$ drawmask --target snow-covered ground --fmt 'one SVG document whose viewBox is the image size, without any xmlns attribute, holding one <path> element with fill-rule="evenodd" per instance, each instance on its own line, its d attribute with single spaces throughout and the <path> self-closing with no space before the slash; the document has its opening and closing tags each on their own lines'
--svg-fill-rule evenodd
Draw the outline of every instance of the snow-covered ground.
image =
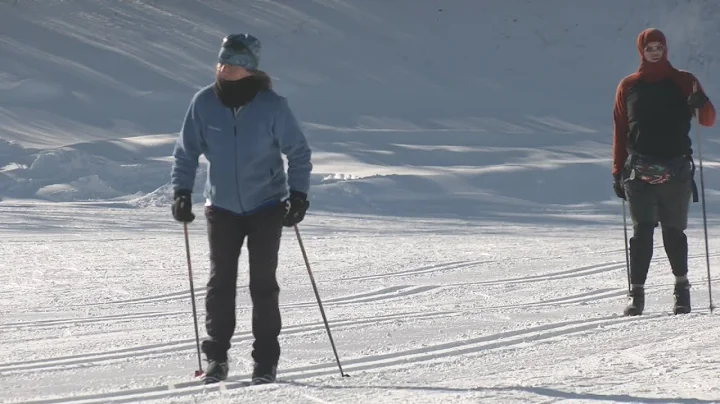
<svg viewBox="0 0 720 404">
<path fill-rule="evenodd" d="M 197 365 L 182 227 L 167 221 L 165 208 L 132 209 L 84 205 L 0 203 L 0 215 L 8 225 L 0 231 L 2 326 L 0 374 L 4 402 L 49 403 L 98 403 L 151 401 L 181 403 L 334 403 L 357 402 L 379 403 L 578 402 L 667 402 L 702 403 L 720 399 L 717 377 L 720 366 L 717 332 L 720 320 L 709 314 L 701 231 L 690 231 L 695 313 L 680 318 L 668 314 L 672 303 L 672 276 L 661 258 L 651 268 L 647 316 L 629 319 L 621 316 L 626 284 L 621 226 L 615 225 L 533 226 L 481 221 L 314 215 L 300 228 L 347 379 L 340 376 L 294 233 L 286 230 L 281 252 L 281 300 L 284 323 L 279 385 L 242 388 L 250 373 L 250 312 L 246 261 L 242 260 L 238 307 L 239 322 L 231 353 L 232 378 L 226 385 L 207 388 L 191 381 Z M 202 297 L 207 271 L 207 245 L 202 221 L 189 226 L 197 292 Z M 717 269 L 719 248 L 713 248 L 712 265 Z"/>
<path fill-rule="evenodd" d="M 720 83 L 713 74 L 720 65 L 720 4 L 714 0 L 606 0 L 601 2 L 506 0 L 272 0 L 132 0 L 0 0 L 0 388 L 0 402 L 61 403 L 152 402 L 275 403 L 606 402 L 691 403 L 720 402 L 718 320 L 710 314 L 700 204 L 693 204 L 689 234 L 695 314 L 670 317 L 672 279 L 659 236 L 650 277 L 647 316 L 630 319 L 619 316 L 625 303 L 626 275 L 621 206 L 610 187 L 612 103 L 618 81 L 638 66 L 635 38 L 644 27 L 657 26 L 668 34 L 671 62 L 696 74 L 712 99 L 720 105 Z M 300 227 L 347 378 L 340 377 L 294 233 L 286 230 L 279 271 L 284 321 L 279 385 L 244 388 L 249 373 L 250 317 L 245 254 L 242 264 L 230 382 L 206 389 L 192 379 L 197 365 L 182 227 L 170 218 L 169 156 L 190 96 L 210 79 L 221 36 L 249 30 L 264 40 L 263 65 L 300 119 L 315 153 L 310 212 Z M 712 277 L 719 280 L 720 176 L 718 129 L 702 129 Z M 202 337 L 203 294 L 208 271 L 207 241 L 202 215 L 189 229 Z M 196 190 L 199 195 L 205 173 L 201 167 Z"/>
<path fill-rule="evenodd" d="M 314 210 L 421 217 L 481 217 L 533 211 L 617 212 L 617 201 L 609 186 L 613 97 L 619 80 L 636 69 L 639 59 L 635 45 L 636 35 L 649 25 L 660 27 L 668 34 L 671 60 L 677 67 L 692 69 L 712 97 L 720 91 L 711 73 L 720 65 L 720 33 L 717 26 L 720 4 L 713 0 L 656 0 L 587 2 L 581 8 L 575 0 L 451 0 L 357 0 L 245 1 L 211 0 L 153 1 L 67 0 L 62 2 L 0 0 L 0 197 L 41 199 L 50 201 L 115 200 L 136 206 L 167 205 L 170 163 L 168 157 L 192 93 L 211 81 L 220 39 L 227 32 L 251 31 L 264 41 L 262 65 L 273 78 L 275 89 L 288 98 L 314 149 L 313 204 Z M 720 200 L 720 177 L 714 159 L 707 164 L 710 202 Z M 707 129 L 704 153 L 717 157 L 720 146 Z M 196 192 L 200 194 L 204 169 L 199 170 Z"/>
</svg>

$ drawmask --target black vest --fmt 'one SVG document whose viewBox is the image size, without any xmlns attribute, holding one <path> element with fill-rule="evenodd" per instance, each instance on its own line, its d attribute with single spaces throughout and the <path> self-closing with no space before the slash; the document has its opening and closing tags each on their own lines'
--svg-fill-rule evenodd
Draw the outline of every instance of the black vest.
<svg viewBox="0 0 720 404">
<path fill-rule="evenodd" d="M 681 89 L 671 78 L 662 81 L 650 83 L 639 80 L 630 88 L 626 97 L 626 103 L 629 127 L 628 143 L 629 149 L 632 153 L 640 154 L 665 159 L 669 159 L 692 154 L 690 132 L 692 116 L 692 112 Z"/>
</svg>

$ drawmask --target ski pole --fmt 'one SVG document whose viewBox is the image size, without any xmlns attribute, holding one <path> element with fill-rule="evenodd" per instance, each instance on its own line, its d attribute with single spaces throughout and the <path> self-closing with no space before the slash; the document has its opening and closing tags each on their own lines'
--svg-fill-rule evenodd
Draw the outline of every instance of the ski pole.
<svg viewBox="0 0 720 404">
<path fill-rule="evenodd" d="M 349 377 L 349 375 L 343 372 L 339 357 L 331 333 L 330 329 L 323 307 L 317 287 L 313 276 L 308 258 L 297 225 L 293 225 L 297 238 L 305 263 L 319 307 L 328 335 L 340 372 L 342 377 Z"/>
<path fill-rule="evenodd" d="M 706 261 L 708 280 L 709 306 L 710 313 L 712 314 L 714 307 L 712 297 L 711 274 L 710 268 L 709 249 L 706 212 L 706 207 L 704 187 L 704 182 L 702 158 L 701 136 L 698 128 L 694 128 L 698 152 L 698 162 L 700 177 L 701 204 L 703 220 Z M 693 92 L 697 92 L 697 82 L 694 82 L 693 87 Z M 699 110 L 695 108 L 695 114 L 699 122 Z"/>
<path fill-rule="evenodd" d="M 192 270 L 191 263 L 189 242 L 188 227 L 187 223 L 184 223 L 184 230 L 186 250 L 190 288 L 192 304 L 193 316 L 195 333 L 197 353 L 198 364 L 198 368 L 195 372 L 195 377 L 201 376 L 204 372 L 202 368 L 201 358 L 199 337 L 197 315 Z"/>
<path fill-rule="evenodd" d="M 622 201 L 623 220 L 624 230 L 625 256 L 626 258 L 626 267 L 628 286 L 628 291 L 631 292 L 631 285 L 630 266 L 629 257 L 628 234 L 627 227 L 626 206 L 626 202 L 624 198 Z"/>
</svg>

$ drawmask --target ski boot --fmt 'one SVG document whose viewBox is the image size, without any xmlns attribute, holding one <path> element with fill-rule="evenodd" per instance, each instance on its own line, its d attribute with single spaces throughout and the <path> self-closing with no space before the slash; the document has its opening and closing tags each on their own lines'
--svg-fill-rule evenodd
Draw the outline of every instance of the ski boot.
<svg viewBox="0 0 720 404">
<path fill-rule="evenodd" d="M 205 384 L 209 384 L 216 383 L 223 381 L 227 378 L 229 370 L 229 366 L 227 361 L 223 361 L 209 360 L 204 379 Z"/>
<path fill-rule="evenodd" d="M 276 381 L 277 365 L 271 364 L 260 364 L 256 363 L 253 370 L 251 383 L 254 385 L 273 383 Z"/>
<path fill-rule="evenodd" d="M 628 295 L 628 304 L 624 310 L 624 316 L 638 316 L 642 314 L 644 310 L 645 302 L 645 297 L 644 286 L 633 285 Z"/>
<path fill-rule="evenodd" d="M 673 295 L 674 299 L 673 313 L 677 315 L 678 314 L 687 314 L 691 312 L 690 287 L 691 287 L 689 281 L 685 280 L 675 284 Z"/>
</svg>

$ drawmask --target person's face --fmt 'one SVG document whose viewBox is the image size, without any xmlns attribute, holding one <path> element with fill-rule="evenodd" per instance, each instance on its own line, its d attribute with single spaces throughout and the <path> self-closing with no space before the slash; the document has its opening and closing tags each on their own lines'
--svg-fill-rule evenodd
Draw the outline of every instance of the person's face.
<svg viewBox="0 0 720 404">
<path fill-rule="evenodd" d="M 646 44 L 643 50 L 643 54 L 646 61 L 653 63 L 657 62 L 661 60 L 664 54 L 665 50 L 665 46 L 661 42 L 657 41 L 653 41 Z"/>
<path fill-rule="evenodd" d="M 216 67 L 216 75 L 219 80 L 228 81 L 234 81 L 242 79 L 251 75 L 251 72 L 244 68 L 239 66 L 227 64 L 218 63 Z"/>
</svg>

